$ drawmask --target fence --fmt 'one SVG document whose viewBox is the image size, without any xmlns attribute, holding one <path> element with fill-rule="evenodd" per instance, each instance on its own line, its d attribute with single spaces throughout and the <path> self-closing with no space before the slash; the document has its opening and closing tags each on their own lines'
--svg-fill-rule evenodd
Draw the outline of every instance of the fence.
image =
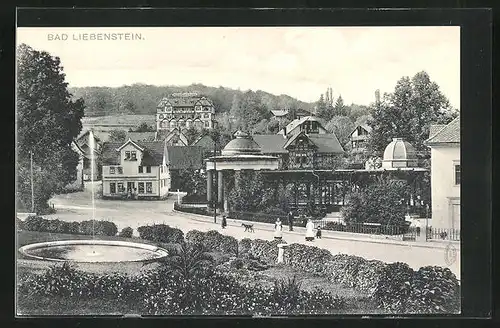
<svg viewBox="0 0 500 328">
<path fill-rule="evenodd" d="M 417 233 L 417 229 L 412 229 L 407 225 L 403 225 L 399 226 L 395 225 L 385 225 L 374 223 L 355 223 L 346 225 L 336 222 L 331 222 L 322 220 L 315 222 L 315 226 L 325 230 L 337 231 L 346 232 L 367 234 L 382 235 L 399 235 Z"/>
<path fill-rule="evenodd" d="M 209 210 L 205 207 L 204 207 L 184 206 L 175 202 L 174 203 L 174 210 L 182 212 L 197 214 L 202 215 L 209 216 L 213 215 L 213 211 L 212 213 L 208 211 Z"/>
<path fill-rule="evenodd" d="M 460 231 L 459 229 L 455 229 L 435 228 L 429 227 L 427 233 L 427 239 L 434 240 L 445 240 L 456 241 L 460 241 Z"/>
</svg>

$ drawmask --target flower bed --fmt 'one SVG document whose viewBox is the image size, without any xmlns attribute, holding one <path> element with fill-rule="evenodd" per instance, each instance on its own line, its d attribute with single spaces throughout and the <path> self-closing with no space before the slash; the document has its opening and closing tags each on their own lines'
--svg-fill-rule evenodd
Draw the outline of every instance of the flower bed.
<svg viewBox="0 0 500 328">
<path fill-rule="evenodd" d="M 267 263 L 272 264 L 276 263 L 276 261 L 278 254 L 278 249 L 277 245 L 283 243 L 287 243 L 284 240 L 280 241 L 274 240 L 270 241 L 258 239 L 253 240 L 245 238 L 239 242 L 240 256 L 261 259 Z"/>
<path fill-rule="evenodd" d="M 45 219 L 40 216 L 29 216 L 22 224 L 22 229 L 30 231 L 57 233 L 67 233 L 89 235 L 95 234 L 96 235 L 115 236 L 118 230 L 116 225 L 113 222 L 101 220 L 93 220 L 78 222 L 72 222 L 62 221 L 58 219 L 51 219 L 53 220 Z"/>
</svg>

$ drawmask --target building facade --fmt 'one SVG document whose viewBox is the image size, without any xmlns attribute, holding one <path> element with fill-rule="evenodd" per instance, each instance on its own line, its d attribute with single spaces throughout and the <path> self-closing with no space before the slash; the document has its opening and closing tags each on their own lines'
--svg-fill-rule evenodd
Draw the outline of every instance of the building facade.
<svg viewBox="0 0 500 328">
<path fill-rule="evenodd" d="M 371 127 L 365 124 L 357 126 L 351 133 L 350 136 L 351 147 L 352 151 L 361 151 L 365 150 L 367 141 L 370 133 L 372 129 L 371 128 Z"/>
<path fill-rule="evenodd" d="M 76 144 L 83 153 L 83 181 L 89 181 L 93 178 L 94 181 L 100 180 L 101 176 L 101 169 L 99 165 L 99 160 L 101 153 L 102 142 L 94 133 L 90 133 L 91 130 L 87 130 L 78 137 L 75 141 Z M 93 170 L 94 176 L 92 177 L 91 159 L 90 138 L 94 138 L 94 164 Z"/>
<path fill-rule="evenodd" d="M 429 139 L 425 142 L 431 148 L 431 187 L 432 209 L 432 228 L 460 229 L 460 183 L 461 179 L 460 156 L 460 118 L 456 118 L 447 125 L 436 126 L 431 126 Z"/>
<path fill-rule="evenodd" d="M 202 96 L 197 93 L 175 93 L 170 96 L 161 99 L 157 106 L 156 123 L 157 131 L 165 130 L 168 131 L 178 128 L 182 132 L 192 126 L 198 129 L 204 128 L 209 129 L 214 126 L 215 113 L 215 109 L 211 100 L 204 96 Z"/>
<path fill-rule="evenodd" d="M 170 186 L 170 173 L 167 166 L 167 157 L 166 146 L 164 142 L 136 142 L 130 139 L 123 144 L 117 143 L 104 143 L 103 148 L 102 191 L 103 198 L 118 198 L 134 196 L 138 198 L 154 198 L 159 199 L 167 196 Z"/>
</svg>

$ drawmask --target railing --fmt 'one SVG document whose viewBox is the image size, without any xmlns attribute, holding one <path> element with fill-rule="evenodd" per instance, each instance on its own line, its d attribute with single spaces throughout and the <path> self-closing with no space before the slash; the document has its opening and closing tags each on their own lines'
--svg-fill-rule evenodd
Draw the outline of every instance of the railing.
<svg viewBox="0 0 500 328">
<path fill-rule="evenodd" d="M 344 225 L 344 224 L 336 222 L 331 222 L 322 220 L 320 221 L 316 221 L 315 226 L 325 230 L 337 231 L 346 232 L 367 234 L 382 235 L 401 235 L 411 233 L 414 231 L 407 225 L 398 226 L 396 225 L 384 225 L 376 223 L 356 223 Z M 417 232 L 415 228 L 415 235 Z"/>
<path fill-rule="evenodd" d="M 459 229 L 455 229 L 435 228 L 429 227 L 427 231 L 427 239 L 434 240 L 443 240 L 456 241 L 460 241 L 460 231 Z"/>
<path fill-rule="evenodd" d="M 191 213 L 196 214 L 208 216 L 212 216 L 214 212 L 210 212 L 206 207 L 201 207 L 187 206 L 183 206 L 183 205 L 176 202 L 174 202 L 174 210 L 181 212 Z"/>
</svg>

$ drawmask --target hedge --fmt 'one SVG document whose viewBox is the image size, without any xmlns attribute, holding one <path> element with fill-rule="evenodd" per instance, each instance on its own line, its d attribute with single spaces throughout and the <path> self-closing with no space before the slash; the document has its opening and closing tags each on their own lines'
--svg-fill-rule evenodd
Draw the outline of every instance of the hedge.
<svg viewBox="0 0 500 328">
<path fill-rule="evenodd" d="M 120 238 L 121 237 L 131 238 L 133 235 L 133 229 L 130 227 L 126 227 L 122 229 L 122 230 L 119 234 Z"/>
<path fill-rule="evenodd" d="M 238 254 L 238 243 L 237 239 L 231 236 L 223 235 L 216 230 L 212 230 L 207 232 L 203 232 L 196 230 L 191 230 L 186 235 L 186 241 L 188 242 L 201 244 L 205 247 L 207 251 L 216 251 L 237 256 Z"/>
<path fill-rule="evenodd" d="M 137 228 L 140 238 L 156 242 L 167 243 L 180 243 L 184 242 L 184 234 L 181 229 L 173 228 L 164 224 L 153 224 L 155 225 L 141 226 Z"/>
<path fill-rule="evenodd" d="M 72 222 L 62 221 L 58 219 L 51 219 L 53 220 L 45 219 L 40 216 L 30 216 L 22 223 L 22 229 L 32 231 L 56 233 L 81 234 L 86 235 L 91 235 L 93 234 L 98 235 L 115 236 L 118 230 L 116 225 L 112 221 L 97 220 L 93 220 L 78 222 Z"/>
<path fill-rule="evenodd" d="M 436 267 L 423 267 L 416 271 L 404 263 L 395 263 L 389 264 L 376 260 L 367 260 L 361 257 L 342 254 L 332 255 L 329 251 L 312 246 L 300 244 L 291 244 L 285 249 L 284 258 L 285 262 L 293 268 L 328 277 L 330 281 L 365 292 L 373 296 L 378 306 L 389 313 L 458 313 L 460 309 L 460 288 L 458 279 L 448 268 Z M 239 242 L 240 256 L 258 258 L 268 263 L 275 263 L 278 251 L 277 245 L 279 241 L 269 241 L 244 239 Z"/>
</svg>

